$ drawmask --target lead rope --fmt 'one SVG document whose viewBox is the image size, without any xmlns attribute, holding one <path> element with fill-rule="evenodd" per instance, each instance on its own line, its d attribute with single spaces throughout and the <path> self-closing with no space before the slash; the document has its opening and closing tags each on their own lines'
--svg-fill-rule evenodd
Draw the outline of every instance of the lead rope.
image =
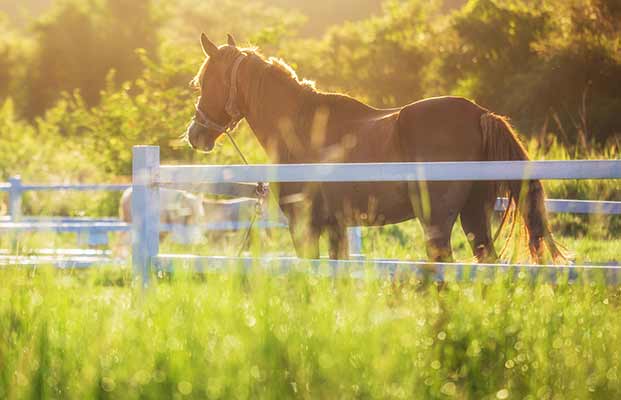
<svg viewBox="0 0 621 400">
<path fill-rule="evenodd" d="M 255 205 L 255 211 L 241 243 L 238 252 L 237 257 L 240 257 L 244 249 L 248 244 L 253 226 L 256 221 L 257 217 L 263 217 L 263 205 L 269 193 L 269 185 L 263 182 L 258 182 L 255 193 L 257 196 L 257 201 Z M 248 161 L 241 151 L 228 129 L 225 133 L 233 145 L 239 155 L 243 161 L 245 165 L 249 165 Z"/>
</svg>

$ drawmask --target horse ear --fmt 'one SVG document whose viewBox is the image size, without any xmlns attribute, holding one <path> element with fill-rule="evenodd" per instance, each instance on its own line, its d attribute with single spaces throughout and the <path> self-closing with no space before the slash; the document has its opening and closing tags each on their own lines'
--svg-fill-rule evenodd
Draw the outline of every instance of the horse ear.
<svg viewBox="0 0 621 400">
<path fill-rule="evenodd" d="M 227 34 L 227 37 L 228 45 L 235 47 L 237 47 L 236 42 L 234 38 L 231 34 Z"/>
<path fill-rule="evenodd" d="M 201 43 L 203 51 L 204 52 L 206 56 L 212 57 L 216 55 L 218 51 L 217 47 L 214 43 L 209 40 L 205 33 L 201 33 Z"/>
</svg>

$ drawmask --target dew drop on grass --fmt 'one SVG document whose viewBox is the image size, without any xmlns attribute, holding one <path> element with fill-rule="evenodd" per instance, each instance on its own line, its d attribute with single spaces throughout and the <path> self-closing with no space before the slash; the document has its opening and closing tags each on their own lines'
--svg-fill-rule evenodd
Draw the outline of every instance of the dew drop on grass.
<svg viewBox="0 0 621 400">
<path fill-rule="evenodd" d="M 506 389 L 500 389 L 496 394 L 496 398 L 502 400 L 507 399 L 509 396 L 509 391 Z"/>
<path fill-rule="evenodd" d="M 437 334 L 437 338 L 441 341 L 445 340 L 447 336 L 447 334 L 443 331 L 442 331 Z"/>
<path fill-rule="evenodd" d="M 431 364 L 431 368 L 435 370 L 437 370 L 441 368 L 441 364 L 440 361 L 436 360 L 434 360 Z"/>
<path fill-rule="evenodd" d="M 508 360 L 507 362 L 506 360 L 505 367 L 508 369 L 512 369 L 515 365 L 514 361 L 512 360 Z"/>
</svg>

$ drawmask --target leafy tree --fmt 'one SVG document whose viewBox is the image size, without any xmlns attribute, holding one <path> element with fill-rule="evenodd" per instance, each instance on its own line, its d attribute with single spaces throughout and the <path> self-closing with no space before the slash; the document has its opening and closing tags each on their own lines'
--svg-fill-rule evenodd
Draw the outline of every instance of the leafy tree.
<svg viewBox="0 0 621 400">
<path fill-rule="evenodd" d="M 57 100 L 61 92 L 79 89 L 87 104 L 95 104 L 99 98 L 99 92 L 103 87 L 107 73 L 112 69 L 117 71 L 117 78 L 119 82 L 136 77 L 142 68 L 140 60 L 135 51 L 138 47 L 154 52 L 157 41 L 157 33 L 158 23 L 151 13 L 151 0 L 137 0 L 129 2 L 121 0 L 84 0 L 58 3 L 51 13 L 37 22 L 34 29 L 37 47 L 29 73 L 30 77 L 28 116 L 40 115 Z"/>
<path fill-rule="evenodd" d="M 319 44 L 308 41 L 302 46 L 295 46 L 291 51 L 304 76 L 317 80 L 321 89 L 342 90 L 356 96 L 365 98 L 376 106 L 391 106 L 402 105 L 421 98 L 425 92 L 425 81 L 433 61 L 433 54 L 427 43 L 433 32 L 429 20 L 438 11 L 437 2 L 427 2 L 411 0 L 406 2 L 392 1 L 385 3 L 383 15 L 358 22 L 350 23 L 331 29 Z"/>
<path fill-rule="evenodd" d="M 619 27 L 619 7 L 614 0 L 565 1 L 555 0 L 532 2 L 520 0 L 501 1 L 493 0 L 471 0 L 453 19 L 442 46 L 447 55 L 443 58 L 440 76 L 444 78 L 445 87 L 455 93 L 466 95 L 495 110 L 511 115 L 525 132 L 552 130 L 561 135 L 567 143 L 579 139 L 584 143 L 591 138 L 602 140 L 621 131 L 621 124 L 613 110 L 621 110 L 621 103 L 618 95 L 621 91 L 621 31 Z"/>
<path fill-rule="evenodd" d="M 22 83 L 26 80 L 26 66 L 29 61 L 29 50 L 28 41 L 8 23 L 8 18 L 4 15 L 0 13 L 0 102 L 10 97 L 20 104 L 23 102 L 24 94 Z"/>
<path fill-rule="evenodd" d="M 237 0 L 160 0 L 167 19 L 163 29 L 164 43 L 173 43 L 193 49 L 196 53 L 200 51 L 197 44 L 200 33 L 205 31 L 215 42 L 224 41 L 227 33 L 234 34 L 240 44 L 246 43 L 274 49 L 285 39 L 290 39 L 297 33 L 297 27 L 303 23 L 304 18 L 298 13 L 285 11 L 277 7 L 267 6 L 263 2 L 253 0 L 241 2 Z"/>
</svg>

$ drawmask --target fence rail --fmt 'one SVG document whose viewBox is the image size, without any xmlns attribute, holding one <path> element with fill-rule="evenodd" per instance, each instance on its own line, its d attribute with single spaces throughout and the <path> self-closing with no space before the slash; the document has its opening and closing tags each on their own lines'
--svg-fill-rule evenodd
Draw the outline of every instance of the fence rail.
<svg viewBox="0 0 621 400">
<path fill-rule="evenodd" d="M 159 226 L 158 222 L 159 208 L 159 187 L 175 186 L 181 188 L 193 185 L 244 182 L 323 182 L 384 182 L 407 181 L 482 181 L 544 179 L 621 179 L 621 160 L 563 161 L 523 161 L 395 163 L 347 164 L 290 164 L 286 165 L 212 166 L 198 165 L 160 166 L 159 146 L 134 146 L 133 151 L 133 189 L 132 210 L 134 217 L 132 230 L 134 235 L 133 264 L 135 274 L 141 277 L 143 285 L 148 285 L 150 264 L 166 259 L 159 256 Z M 596 210 L 619 211 L 615 202 L 597 205 L 587 205 L 583 202 L 571 203 L 562 200 L 549 204 L 556 209 L 574 209 L 580 212 L 590 212 Z"/>
<path fill-rule="evenodd" d="M 158 174 L 150 177 L 150 182 L 160 184 L 187 184 L 210 183 L 247 182 L 378 182 L 410 181 L 471 181 L 545 179 L 563 180 L 570 179 L 621 179 L 621 161 L 613 160 L 585 160 L 583 161 L 497 161 L 475 162 L 419 162 L 395 163 L 321 164 L 254 165 L 214 166 L 163 166 L 158 169 Z"/>
</svg>

